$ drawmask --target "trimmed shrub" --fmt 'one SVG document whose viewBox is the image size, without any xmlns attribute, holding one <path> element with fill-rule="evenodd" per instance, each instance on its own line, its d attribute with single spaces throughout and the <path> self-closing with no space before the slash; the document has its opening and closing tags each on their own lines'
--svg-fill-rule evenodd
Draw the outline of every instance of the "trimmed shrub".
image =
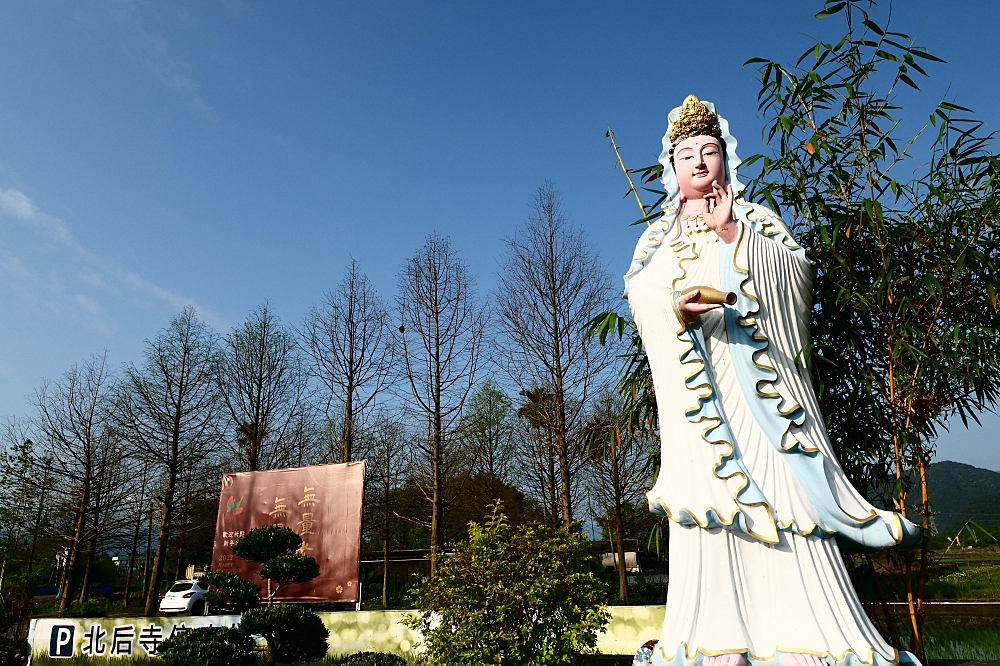
<svg viewBox="0 0 1000 666">
<path fill-rule="evenodd" d="M 254 641 L 238 627 L 205 627 L 182 632 L 166 640 L 159 646 L 157 653 L 165 666 L 246 666 L 253 656 Z"/>
<path fill-rule="evenodd" d="M 267 580 L 267 595 L 268 605 L 272 604 L 275 595 L 282 586 L 295 583 L 302 583 L 313 579 L 319 575 L 319 564 L 312 558 L 296 552 L 302 545 L 302 538 L 288 527 L 272 525 L 254 528 L 241 537 L 233 547 L 233 552 L 244 559 L 263 565 L 259 574 Z"/>
<path fill-rule="evenodd" d="M 328 648 L 327 638 L 329 633 L 321 618 L 309 609 L 299 605 L 281 605 L 252 608 L 242 616 L 240 628 L 247 634 L 263 636 L 267 642 L 269 655 L 268 664 L 316 660 L 325 656 Z"/>
<path fill-rule="evenodd" d="M 278 556 L 291 554 L 301 547 L 302 543 L 301 537 L 288 527 L 272 525 L 253 528 L 240 538 L 232 548 L 235 554 L 250 561 L 262 564 Z"/>
</svg>

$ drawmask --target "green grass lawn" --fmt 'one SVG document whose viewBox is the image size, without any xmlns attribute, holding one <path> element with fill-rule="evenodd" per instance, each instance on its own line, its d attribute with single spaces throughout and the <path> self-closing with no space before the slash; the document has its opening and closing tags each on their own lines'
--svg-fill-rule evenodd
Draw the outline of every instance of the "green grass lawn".
<svg viewBox="0 0 1000 666">
<path fill-rule="evenodd" d="M 965 568 L 928 580 L 926 590 L 928 599 L 943 600 L 1000 600 L 1000 567 L 993 565 L 978 565 Z"/>
<path fill-rule="evenodd" d="M 984 627 L 935 627 L 925 629 L 924 646 L 927 659 L 956 660 L 1000 660 L 1000 627 L 982 626 Z"/>
</svg>

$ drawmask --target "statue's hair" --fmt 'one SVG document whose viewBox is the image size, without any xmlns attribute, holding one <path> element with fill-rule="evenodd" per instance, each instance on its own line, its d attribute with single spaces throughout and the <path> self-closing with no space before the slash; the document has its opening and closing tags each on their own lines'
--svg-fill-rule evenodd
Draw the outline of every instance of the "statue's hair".
<svg viewBox="0 0 1000 666">
<path fill-rule="evenodd" d="M 670 145 L 669 160 L 672 167 L 674 163 L 674 149 L 682 141 L 695 136 L 710 136 L 717 139 L 725 155 L 726 146 L 716 113 L 708 110 L 704 104 L 694 95 L 689 95 L 684 101 L 679 113 L 678 120 L 671 124 L 669 136 Z"/>
</svg>

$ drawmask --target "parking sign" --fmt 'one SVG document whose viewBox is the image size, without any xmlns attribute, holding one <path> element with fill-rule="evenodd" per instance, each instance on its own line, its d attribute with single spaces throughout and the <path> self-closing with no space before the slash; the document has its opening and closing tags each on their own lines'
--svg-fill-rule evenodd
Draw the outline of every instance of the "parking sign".
<svg viewBox="0 0 1000 666">
<path fill-rule="evenodd" d="M 72 658 L 73 654 L 75 626 L 71 625 L 52 625 L 49 646 L 49 656 L 55 658 Z"/>
</svg>

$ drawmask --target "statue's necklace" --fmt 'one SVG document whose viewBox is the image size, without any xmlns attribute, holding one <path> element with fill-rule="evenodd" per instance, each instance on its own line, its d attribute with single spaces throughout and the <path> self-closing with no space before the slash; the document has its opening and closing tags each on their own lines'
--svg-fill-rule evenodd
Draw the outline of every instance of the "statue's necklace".
<svg viewBox="0 0 1000 666">
<path fill-rule="evenodd" d="M 705 230 L 709 228 L 705 221 L 702 213 L 695 213 L 680 216 L 681 228 L 685 233 L 689 233 L 697 231 Z"/>
</svg>

